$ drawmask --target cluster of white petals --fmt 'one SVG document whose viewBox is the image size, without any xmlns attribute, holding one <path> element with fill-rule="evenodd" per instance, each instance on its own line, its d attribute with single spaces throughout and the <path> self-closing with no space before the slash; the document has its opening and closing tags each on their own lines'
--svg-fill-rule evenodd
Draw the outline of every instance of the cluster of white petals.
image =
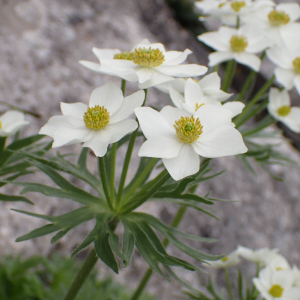
<svg viewBox="0 0 300 300">
<path fill-rule="evenodd" d="M 270 41 L 265 36 L 257 34 L 258 28 L 254 26 L 244 25 L 238 29 L 222 26 L 218 31 L 206 33 L 198 36 L 198 39 L 218 51 L 209 54 L 209 66 L 214 66 L 226 61 L 233 59 L 240 63 L 249 67 L 256 71 L 260 69 L 261 63 L 261 59 L 254 54 L 265 50 L 270 45 Z"/>
<path fill-rule="evenodd" d="M 25 118 L 24 113 L 23 113 L 19 111 L 11 110 L 6 112 L 0 116 L 0 137 L 6 137 L 10 136 L 14 134 L 23 127 L 30 123 L 29 122 L 24 120 L 26 119 Z"/>
<path fill-rule="evenodd" d="M 215 261 L 211 261 L 207 262 L 208 265 L 206 266 L 213 268 L 226 268 L 238 265 L 240 263 L 240 259 L 238 251 L 235 250 L 223 258 L 219 260 Z"/>
<path fill-rule="evenodd" d="M 178 180 L 198 172 L 200 167 L 200 156 L 210 158 L 219 157 L 244 153 L 247 151 L 241 135 L 233 126 L 231 119 L 232 112 L 215 105 L 206 104 L 202 106 L 193 114 L 181 109 L 168 106 L 164 107 L 160 112 L 148 107 L 135 108 L 135 112 L 140 124 L 142 130 L 147 140 L 141 147 L 138 154 L 140 156 L 162 158 L 163 163 L 166 168 L 174 180 Z"/>
<path fill-rule="evenodd" d="M 99 63 L 95 63 L 87 61 L 80 61 L 81 64 L 90 69 L 99 73 L 117 76 L 132 82 L 139 82 L 139 88 L 144 89 L 166 82 L 174 80 L 174 77 L 191 77 L 203 75 L 207 71 L 207 67 L 194 64 L 182 64 L 186 59 L 188 55 L 193 52 L 188 49 L 182 52 L 178 51 L 166 51 L 164 47 L 161 43 L 151 43 L 146 39 L 145 39 L 136 45 L 128 52 L 123 53 L 117 49 L 102 49 L 94 48 L 92 49 L 99 61 Z M 133 52 L 136 56 L 131 56 Z"/>
<path fill-rule="evenodd" d="M 135 108 L 140 107 L 143 103 L 145 94 L 144 91 L 139 91 L 129 96 L 124 98 L 121 89 L 112 82 L 108 83 L 94 90 L 90 96 L 89 105 L 82 103 L 75 103 L 71 104 L 65 103 L 61 103 L 61 110 L 63 115 L 51 117 L 47 123 L 41 129 L 39 133 L 48 135 L 54 139 L 53 148 L 68 145 L 79 143 L 83 143 L 83 147 L 89 147 L 94 151 L 95 155 L 101 157 L 106 154 L 108 145 L 118 141 L 127 134 L 132 132 L 136 129 L 138 125 L 136 121 L 128 118 L 133 113 Z"/>
<path fill-rule="evenodd" d="M 290 97 L 287 90 L 280 90 L 276 88 L 271 88 L 269 94 L 268 112 L 277 120 L 283 123 L 293 131 L 300 134 L 300 107 L 291 107 L 291 102 Z"/>
</svg>

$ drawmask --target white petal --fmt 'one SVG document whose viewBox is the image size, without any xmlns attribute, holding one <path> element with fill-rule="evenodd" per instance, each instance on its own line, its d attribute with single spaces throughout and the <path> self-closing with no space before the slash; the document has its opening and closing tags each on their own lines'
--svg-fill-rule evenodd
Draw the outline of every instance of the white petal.
<svg viewBox="0 0 300 300">
<path fill-rule="evenodd" d="M 223 105 L 223 108 L 226 109 L 230 110 L 232 112 L 232 116 L 231 116 L 232 118 L 241 113 L 243 109 L 245 106 L 246 105 L 241 102 L 237 101 L 231 101 L 233 102 L 228 102 Z"/>
<path fill-rule="evenodd" d="M 139 83 L 143 83 L 151 79 L 156 72 L 151 68 L 147 67 L 143 67 L 135 73 L 137 74 L 139 81 Z"/>
<path fill-rule="evenodd" d="M 84 113 L 88 111 L 87 110 L 88 106 L 86 104 L 82 103 L 67 103 L 61 102 L 60 105 L 61 110 L 63 115 L 68 116 L 72 116 L 83 119 Z"/>
<path fill-rule="evenodd" d="M 268 300 L 271 299 L 273 300 L 270 296 L 266 289 L 266 288 L 261 282 L 259 279 L 260 278 L 253 278 L 253 282 L 258 291 L 259 291 L 264 298 Z M 269 299 L 267 298 L 268 296 L 269 298 Z"/>
<path fill-rule="evenodd" d="M 281 68 L 276 68 L 275 71 L 276 80 L 280 83 L 287 89 L 289 90 L 293 88 L 294 87 L 294 83 L 295 73 L 293 70 L 289 70 Z"/>
<path fill-rule="evenodd" d="M 168 123 L 162 114 L 161 114 L 155 110 L 149 107 L 140 107 L 142 108 L 137 108 L 134 110 L 137 117 L 139 121 L 140 126 L 146 138 L 149 139 L 158 135 L 161 136 L 167 136 L 175 134 L 175 131 L 168 124 Z"/>
<path fill-rule="evenodd" d="M 291 287 L 290 289 L 285 292 L 284 293 L 283 297 L 285 298 L 283 299 L 292 300 L 299 300 L 300 290 L 300 288 L 296 287 Z"/>
<path fill-rule="evenodd" d="M 286 117 L 281 117 L 279 120 L 281 121 L 288 127 L 293 131 L 297 133 L 300 133 L 300 108 L 298 107 L 293 107 L 292 106 L 291 111 Z"/>
<path fill-rule="evenodd" d="M 185 61 L 188 55 L 192 53 L 192 51 L 188 49 L 187 48 L 184 52 L 176 51 L 167 51 L 165 54 L 165 60 L 163 64 L 166 65 L 177 65 Z"/>
<path fill-rule="evenodd" d="M 174 80 L 174 78 L 170 76 L 164 74 L 155 70 L 156 69 L 152 69 L 152 75 L 151 79 L 148 80 L 143 83 L 139 83 L 139 85 L 138 85 L 140 89 L 147 89 L 150 87 L 163 83 Z"/>
<path fill-rule="evenodd" d="M 100 107 L 104 106 L 109 112 L 112 116 L 120 107 L 122 103 L 123 99 L 123 95 L 121 89 L 111 81 L 95 89 L 90 96 L 89 107 L 93 107 L 97 105 L 102 106 Z"/>
<path fill-rule="evenodd" d="M 293 282 L 293 273 L 289 270 L 279 270 L 281 271 L 274 272 L 272 275 L 272 283 L 274 284 L 278 284 L 285 289 L 287 289 L 287 290 L 292 286 Z"/>
<path fill-rule="evenodd" d="M 138 123 L 134 120 L 130 119 L 126 119 L 126 120 L 119 121 L 118 123 L 110 124 L 110 123 L 101 130 L 99 131 L 102 131 L 101 136 L 98 137 L 100 138 L 104 138 L 105 140 L 109 140 L 109 143 L 114 143 L 118 141 L 122 138 L 129 133 L 133 132 L 138 127 Z"/>
<path fill-rule="evenodd" d="M 261 61 L 260 58 L 255 55 L 251 53 L 243 52 L 239 53 L 235 53 L 234 56 L 236 60 L 236 61 L 249 67 L 256 71 L 259 71 L 261 65 Z"/>
<path fill-rule="evenodd" d="M 185 88 L 185 102 L 189 105 L 195 109 L 195 105 L 203 103 L 203 93 L 201 87 L 193 80 L 189 78 L 186 83 Z"/>
<path fill-rule="evenodd" d="M 293 69 L 292 62 L 290 55 L 286 55 L 288 54 L 287 51 L 289 50 L 283 47 L 275 46 L 267 50 L 266 53 L 268 57 L 273 63 L 282 68 L 287 69 Z"/>
<path fill-rule="evenodd" d="M 142 106 L 145 96 L 145 92 L 141 90 L 125 98 L 120 108 L 110 117 L 109 124 L 112 124 L 118 122 L 127 118 L 133 113 L 135 108 Z"/>
<path fill-rule="evenodd" d="M 111 59 L 113 59 L 115 54 L 117 54 L 121 52 L 119 49 L 101 49 L 94 47 L 93 46 L 92 51 L 99 60 L 99 61 L 104 58 Z"/>
<path fill-rule="evenodd" d="M 53 148 L 60 147 L 66 145 L 70 145 L 74 144 L 88 141 L 93 135 L 93 130 L 86 128 L 79 128 L 81 129 L 75 128 L 63 128 L 56 130 L 54 133 L 54 141 L 52 146 Z"/>
<path fill-rule="evenodd" d="M 95 131 L 94 134 L 90 140 L 85 142 L 83 145 L 83 147 L 87 147 L 92 149 L 96 156 L 101 157 L 102 157 L 106 154 L 108 145 L 109 145 L 109 141 L 107 139 L 103 139 L 103 135 L 100 129 L 99 131 Z"/>
<path fill-rule="evenodd" d="M 169 86 L 169 89 L 170 97 L 173 103 L 177 108 L 181 108 L 181 104 L 184 102 L 184 97 L 176 90 L 171 86 Z"/>
<path fill-rule="evenodd" d="M 297 75 L 294 79 L 294 83 L 295 87 L 300 95 L 300 75 Z"/>
<path fill-rule="evenodd" d="M 205 74 L 207 71 L 207 67 L 199 65 L 193 64 L 182 64 L 180 65 L 176 65 L 168 66 L 162 65 L 155 68 L 158 71 L 166 75 L 178 77 L 190 77 L 199 76 Z"/>
<path fill-rule="evenodd" d="M 1 126 L 4 131 L 8 134 L 12 135 L 22 127 L 28 124 L 30 123 L 24 120 L 24 113 L 20 112 L 21 111 L 9 110 L 0 116 Z"/>
<path fill-rule="evenodd" d="M 164 118 L 167 122 L 174 133 L 175 135 L 175 130 L 173 126 L 176 123 L 174 122 L 178 120 L 182 117 L 186 117 L 185 116 L 191 117 L 191 114 L 181 109 L 172 107 L 170 106 L 165 106 L 160 112 L 160 113 Z"/>
<path fill-rule="evenodd" d="M 189 144 L 184 143 L 182 146 L 180 151 L 177 157 L 168 159 L 167 158 L 163 158 L 162 160 L 166 168 L 174 180 L 179 180 L 183 178 L 194 174 L 198 172 L 200 167 L 200 158 L 198 154 L 194 151 L 193 147 Z"/>
<path fill-rule="evenodd" d="M 295 21 L 300 18 L 300 7 L 298 3 L 281 3 L 277 5 L 276 10 L 279 11 L 283 10 L 283 11 L 289 15 L 291 21 Z"/>
<path fill-rule="evenodd" d="M 213 72 L 203 77 L 198 83 L 199 85 L 202 89 L 204 92 L 206 89 L 213 90 L 220 90 L 221 84 L 221 79 L 218 74 L 217 72 Z"/>
<path fill-rule="evenodd" d="M 169 158 L 173 158 L 177 156 L 178 156 L 180 150 L 183 144 L 178 138 L 176 135 L 172 135 L 174 136 L 156 136 L 151 138 L 144 142 L 140 149 L 138 153 L 139 156 L 144 157 Z"/>
<path fill-rule="evenodd" d="M 290 97 L 287 90 L 284 90 L 280 91 L 279 89 L 275 88 L 270 88 L 269 97 L 269 101 L 271 104 L 275 109 L 279 109 L 282 106 L 290 106 L 291 103 L 290 98 Z"/>
<path fill-rule="evenodd" d="M 195 151 L 200 155 L 204 157 L 212 158 L 216 157 L 220 157 L 239 154 L 247 152 L 247 149 L 244 143 L 241 135 L 238 130 L 229 125 L 225 125 L 220 127 L 219 127 L 210 132 L 205 133 L 207 134 L 202 133 L 198 139 L 192 145 Z"/>
<path fill-rule="evenodd" d="M 234 53 L 231 51 L 228 51 L 224 52 L 216 52 L 210 53 L 208 57 L 209 61 L 209 66 L 212 67 L 226 61 L 230 60 L 234 58 Z"/>
</svg>

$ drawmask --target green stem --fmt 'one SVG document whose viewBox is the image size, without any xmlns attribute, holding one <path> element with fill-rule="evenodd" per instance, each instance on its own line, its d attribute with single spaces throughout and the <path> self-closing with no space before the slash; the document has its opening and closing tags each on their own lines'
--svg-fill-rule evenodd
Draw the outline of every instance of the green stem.
<svg viewBox="0 0 300 300">
<path fill-rule="evenodd" d="M 240 25 L 240 18 L 238 15 L 237 18 L 236 29 L 239 29 Z"/>
<path fill-rule="evenodd" d="M 122 79 L 121 88 L 123 95 L 124 96 L 125 96 L 126 82 L 126 80 Z"/>
<path fill-rule="evenodd" d="M 225 268 L 225 274 L 227 285 L 229 295 L 230 299 L 231 300 L 233 300 L 232 292 L 229 276 L 228 270 L 229 269 Z"/>
<path fill-rule="evenodd" d="M 85 281 L 93 268 L 95 265 L 98 259 L 95 249 L 93 249 L 88 256 L 86 260 L 79 271 L 72 284 L 68 291 L 67 295 L 65 296 L 64 300 L 72 300 L 76 298 L 77 294 Z"/>
<path fill-rule="evenodd" d="M 114 203 L 115 193 L 115 171 L 116 159 L 117 147 L 117 143 L 115 143 L 112 145 L 111 160 L 111 164 L 110 181 L 110 190 L 111 202 Z"/>
<path fill-rule="evenodd" d="M 110 209 L 113 210 L 113 206 L 112 205 L 110 196 L 108 187 L 106 174 L 104 158 L 103 157 L 99 157 L 98 160 L 99 167 L 99 171 L 100 179 L 101 179 L 104 191 L 107 203 Z"/>
<path fill-rule="evenodd" d="M 225 92 L 227 92 L 231 84 L 233 79 L 236 66 L 236 62 L 235 60 L 231 60 L 227 62 L 225 77 L 223 84 L 222 90 Z"/>
<path fill-rule="evenodd" d="M 134 184 L 132 185 L 128 191 L 126 191 L 126 195 L 130 196 L 141 184 L 150 171 L 154 166 L 157 163 L 158 159 L 156 158 L 152 158 L 141 173 L 140 174 L 138 178 Z"/>
<path fill-rule="evenodd" d="M 240 101 L 244 102 L 242 100 L 246 92 L 248 91 L 249 87 L 250 86 L 255 75 L 257 74 L 256 71 L 252 70 L 249 75 L 244 85 L 243 86 L 243 87 L 236 101 Z"/>
<path fill-rule="evenodd" d="M 151 277 L 153 273 L 153 270 L 150 268 L 148 268 L 139 285 L 134 293 L 130 299 L 131 300 L 138 300 L 143 291 Z M 177 228 L 183 218 L 184 215 L 187 209 L 187 206 L 180 206 L 175 216 L 171 225 L 172 227 Z M 169 241 L 166 237 L 163 241 L 163 244 L 166 248 L 169 243 Z"/>
<path fill-rule="evenodd" d="M 275 75 L 273 75 L 256 94 L 246 107 L 244 109 L 242 113 L 237 117 L 236 116 L 235 122 L 236 126 L 239 126 L 243 124 L 244 123 L 243 121 L 244 117 L 247 113 L 257 102 L 260 98 L 272 84 L 275 78 Z"/>
<path fill-rule="evenodd" d="M 2 152 L 4 150 L 6 141 L 6 137 L 0 137 L 0 152 Z"/>
<path fill-rule="evenodd" d="M 141 205 L 149 199 L 170 177 L 169 172 L 168 174 L 167 170 L 163 170 L 155 179 L 151 181 L 151 185 L 148 185 L 148 190 L 138 194 L 133 196 L 135 197 L 131 200 L 137 200 L 134 202 L 127 201 L 123 207 L 121 207 L 119 213 L 122 214 L 126 214 L 132 211 Z M 140 197 L 138 196 L 141 195 Z"/>
</svg>

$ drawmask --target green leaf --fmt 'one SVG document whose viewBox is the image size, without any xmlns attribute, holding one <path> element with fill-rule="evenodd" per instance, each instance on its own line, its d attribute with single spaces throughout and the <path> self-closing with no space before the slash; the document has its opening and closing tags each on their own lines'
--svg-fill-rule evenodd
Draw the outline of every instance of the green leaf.
<svg viewBox="0 0 300 300">
<path fill-rule="evenodd" d="M 3 167 L 0 172 L 0 176 L 3 176 L 12 173 L 20 172 L 25 171 L 26 168 L 30 167 L 30 164 L 27 162 L 24 162 L 10 166 Z"/>
<path fill-rule="evenodd" d="M 94 243 L 95 245 L 95 249 L 98 256 L 102 261 L 116 273 L 120 272 L 119 271 L 119 267 L 117 262 L 112 251 L 109 241 L 109 232 L 110 230 L 107 224 L 104 224 L 101 228 L 97 235 Z"/>
<path fill-rule="evenodd" d="M 111 246 L 111 247 L 115 254 L 119 256 L 123 261 L 125 261 L 125 257 L 120 250 L 119 245 L 119 236 L 115 234 L 111 229 L 109 232 L 109 242 Z"/>
<path fill-rule="evenodd" d="M 151 197 L 154 198 L 168 198 L 175 199 L 190 200 L 205 204 L 209 205 L 213 205 L 214 204 L 213 202 L 209 200 L 194 194 L 185 194 L 179 195 L 181 194 L 176 194 L 175 191 L 173 192 L 160 192 L 156 193 Z"/>
<path fill-rule="evenodd" d="M 25 202 L 30 204 L 34 204 L 31 201 L 24 197 L 19 196 L 15 196 L 11 195 L 0 194 L 0 201 L 20 201 Z"/>
<path fill-rule="evenodd" d="M 11 209 L 12 211 L 19 212 L 19 213 L 34 217 L 46 220 L 52 222 L 54 222 L 55 218 L 56 217 L 46 215 L 38 214 L 25 211 L 16 209 Z"/>
<path fill-rule="evenodd" d="M 19 139 L 9 145 L 6 149 L 13 150 L 17 150 L 28 146 L 40 140 L 46 136 L 44 135 L 35 135 L 23 139 Z"/>
<path fill-rule="evenodd" d="M 239 299 L 242 300 L 244 299 L 243 294 L 243 280 L 241 271 L 239 268 L 238 275 L 238 289 Z"/>
<path fill-rule="evenodd" d="M 129 228 L 126 224 L 126 223 L 127 222 L 123 223 L 124 229 L 123 244 L 123 248 L 122 250 L 124 258 L 123 264 L 123 268 L 124 267 L 128 266 L 131 262 L 132 257 L 134 249 L 135 242 L 135 238 L 133 234 L 131 233 Z M 121 219 L 122 221 L 122 218 Z"/>
<path fill-rule="evenodd" d="M 57 231 L 61 229 L 61 226 L 56 224 L 57 225 L 52 224 L 48 224 L 32 231 L 31 232 L 16 239 L 16 242 L 19 242 L 36 238 L 46 235 L 53 232 Z"/>
<path fill-rule="evenodd" d="M 70 228 L 66 228 L 60 231 L 53 237 L 52 236 L 51 243 L 52 244 L 54 244 L 55 243 L 64 236 L 72 229 Z"/>
<path fill-rule="evenodd" d="M 90 149 L 85 147 L 83 147 L 81 151 L 80 155 L 77 162 L 78 167 L 82 169 L 86 169 L 87 170 L 86 166 L 87 160 L 87 156 Z"/>
<path fill-rule="evenodd" d="M 215 298 L 215 300 L 223 300 L 216 292 L 214 286 L 214 285 L 210 277 L 209 279 L 209 286 L 208 284 L 207 289 Z"/>
</svg>

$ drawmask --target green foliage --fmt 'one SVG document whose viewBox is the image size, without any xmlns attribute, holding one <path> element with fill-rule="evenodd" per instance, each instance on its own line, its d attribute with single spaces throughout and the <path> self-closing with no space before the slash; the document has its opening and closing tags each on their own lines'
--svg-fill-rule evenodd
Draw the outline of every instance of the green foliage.
<svg viewBox="0 0 300 300">
<path fill-rule="evenodd" d="M 50 261 L 43 257 L 36 256 L 23 260 L 19 257 L 8 256 L 0 260 L 0 300 L 57 300 L 63 298 L 72 282 L 74 274 L 78 271 L 79 267 L 78 261 L 57 256 L 54 256 Z M 107 278 L 100 280 L 97 279 L 97 272 L 93 271 L 83 286 L 75 300 L 128 300 L 131 292 L 128 288 L 116 282 L 111 278 Z M 155 298 L 146 294 L 141 297 L 141 300 L 155 300 Z"/>
</svg>

